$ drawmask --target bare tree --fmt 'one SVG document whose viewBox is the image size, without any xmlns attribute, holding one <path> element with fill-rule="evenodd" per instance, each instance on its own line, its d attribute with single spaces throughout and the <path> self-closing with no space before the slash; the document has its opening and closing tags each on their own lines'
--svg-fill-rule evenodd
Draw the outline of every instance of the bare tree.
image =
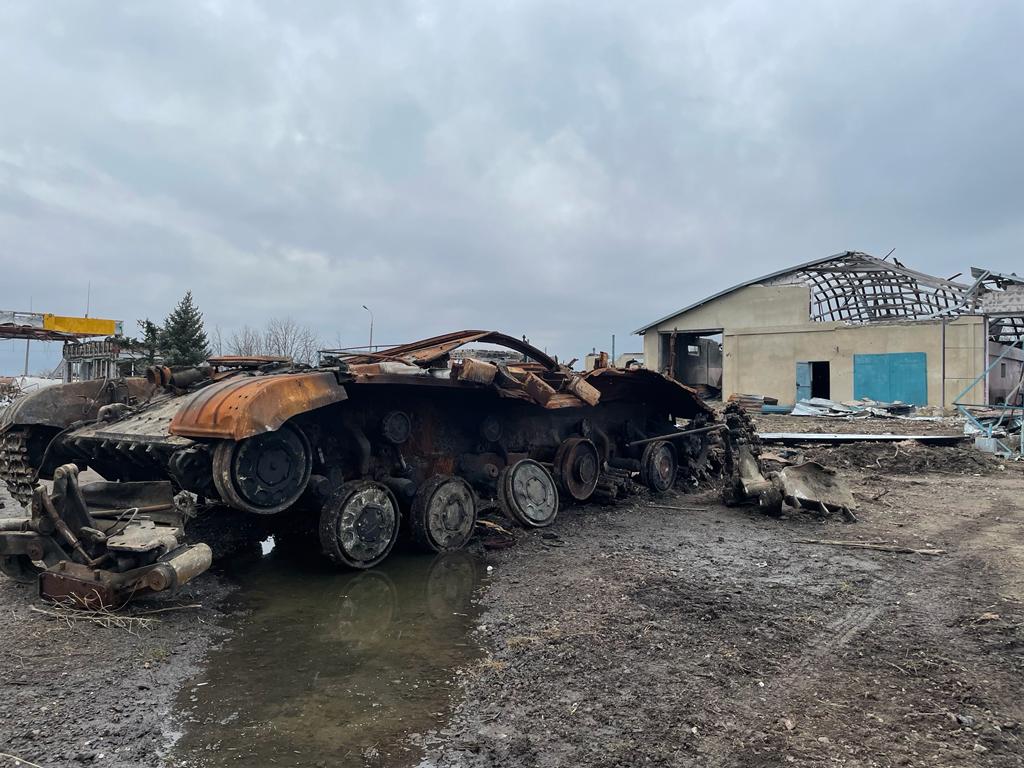
<svg viewBox="0 0 1024 768">
<path fill-rule="evenodd" d="M 258 329 L 245 325 L 241 329 L 232 332 L 227 345 L 230 354 L 244 356 L 259 356 L 265 354 L 262 332 Z"/>
<path fill-rule="evenodd" d="M 316 354 L 321 344 L 318 336 L 309 326 L 301 325 L 289 317 L 285 318 L 273 318 L 268 321 L 264 334 L 264 345 L 267 354 L 286 356 L 299 363 L 313 364 L 316 359 Z"/>
<path fill-rule="evenodd" d="M 249 356 L 269 355 L 288 357 L 298 363 L 313 364 L 316 360 L 317 352 L 321 345 L 319 337 L 309 326 L 301 325 L 289 317 L 270 319 L 264 329 L 260 330 L 247 325 L 232 333 L 227 345 L 231 354 Z"/>
<path fill-rule="evenodd" d="M 219 325 L 214 327 L 213 331 L 209 336 L 209 345 L 212 356 L 220 356 L 224 354 L 225 347 L 220 326 Z"/>
</svg>

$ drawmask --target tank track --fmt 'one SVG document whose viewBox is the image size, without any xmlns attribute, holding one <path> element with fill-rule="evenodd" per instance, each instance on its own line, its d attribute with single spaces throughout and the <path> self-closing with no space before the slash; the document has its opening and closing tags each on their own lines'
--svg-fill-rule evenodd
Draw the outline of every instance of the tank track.
<svg viewBox="0 0 1024 768">
<path fill-rule="evenodd" d="M 723 454 L 722 459 L 723 473 L 726 481 L 723 487 L 723 500 L 726 505 L 731 506 L 743 503 L 743 494 L 739 486 L 739 479 L 735 456 L 742 445 L 747 445 L 757 464 L 759 470 L 765 471 L 760 458 L 762 445 L 753 420 L 747 412 L 736 403 L 728 403 L 723 413 L 727 429 L 723 435 Z"/>
<path fill-rule="evenodd" d="M 591 498 L 596 504 L 609 505 L 614 504 L 617 499 L 623 496 L 633 494 L 640 490 L 640 486 L 632 480 L 632 473 L 626 470 L 612 468 L 608 467 L 600 474 L 597 486 Z"/>
<path fill-rule="evenodd" d="M 27 507 L 31 500 L 35 475 L 35 471 L 29 463 L 28 440 L 28 428 L 12 427 L 0 434 L 0 479 L 6 486 L 11 496 L 20 504 Z"/>
</svg>

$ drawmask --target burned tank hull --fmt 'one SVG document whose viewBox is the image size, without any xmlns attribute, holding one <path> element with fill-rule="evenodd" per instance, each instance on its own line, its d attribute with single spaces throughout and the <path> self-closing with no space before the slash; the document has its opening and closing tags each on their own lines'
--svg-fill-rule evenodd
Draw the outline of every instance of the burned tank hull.
<svg viewBox="0 0 1024 768">
<path fill-rule="evenodd" d="M 124 380 L 81 392 L 52 387 L 45 409 L 27 402 L 0 422 L 0 476 L 23 501 L 39 479 L 49 478 L 62 464 L 93 468 L 110 482 L 166 482 L 195 496 L 199 507 L 226 506 L 288 527 L 290 519 L 314 519 L 321 552 L 340 565 L 366 569 L 385 559 L 401 533 L 421 548 L 439 551 L 458 549 L 471 538 L 479 508 L 494 504 L 520 524 L 537 528 L 552 523 L 561 504 L 595 499 L 610 502 L 637 482 L 658 491 L 702 472 L 716 415 L 692 390 L 653 371 L 604 368 L 580 375 L 520 340 L 494 332 L 464 331 L 368 354 L 339 354 L 327 357 L 319 368 L 297 367 L 276 358 L 214 358 L 206 367 L 182 371 L 154 368 L 142 379 Z M 496 363 L 451 354 L 470 342 L 504 346 L 512 357 Z"/>
</svg>

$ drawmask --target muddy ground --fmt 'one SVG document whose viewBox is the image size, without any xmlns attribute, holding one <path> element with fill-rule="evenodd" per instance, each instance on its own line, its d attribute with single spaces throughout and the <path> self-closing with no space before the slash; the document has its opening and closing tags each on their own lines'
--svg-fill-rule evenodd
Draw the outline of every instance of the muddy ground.
<svg viewBox="0 0 1024 768">
<path fill-rule="evenodd" d="M 708 493 L 635 503 L 629 508 L 587 508 L 563 515 L 548 535 L 530 535 L 516 548 L 493 557 L 497 577 L 487 586 L 478 633 L 490 656 L 463 676 L 463 693 L 451 725 L 429 752 L 429 764 L 442 766 L 555 765 L 708 765 L 1007 766 L 1024 764 L 1024 696 L 1024 521 L 1019 502 L 1024 486 L 1022 467 L 948 448 L 905 447 L 902 452 L 933 471 L 907 470 L 890 448 L 849 453 L 846 471 L 858 498 L 860 523 L 847 524 L 795 515 L 781 521 L 722 506 Z M 896 554 L 800 542 L 807 539 L 851 540 L 946 550 L 938 556 Z"/>
<path fill-rule="evenodd" d="M 1022 674 L 1024 670 L 1024 518 L 1018 501 L 1024 489 L 1023 467 L 959 449 L 904 446 L 807 449 L 806 454 L 840 466 L 854 487 L 860 523 L 822 522 L 798 513 L 780 520 L 720 504 L 712 491 L 641 499 L 610 508 L 591 506 L 565 510 L 551 530 L 521 534 L 515 547 L 486 555 L 493 570 L 478 594 L 483 610 L 473 637 L 484 649 L 483 661 L 458 672 L 449 724 L 442 732 L 408 735 L 428 766 L 713 765 L 1003 766 L 1024 764 Z M 174 694 L 222 632 L 227 588 L 218 577 L 206 577 L 176 602 L 203 606 L 152 616 L 161 620 L 133 635 L 126 631 L 46 616 L 30 590 L 0 579 L 0 750 L 44 765 L 161 765 L 160 752 L 174 736 Z M 936 556 L 899 554 L 803 543 L 806 539 L 852 540 L 945 550 Z M 396 764 L 368 757 L 367 765 Z"/>
<path fill-rule="evenodd" d="M 113 620 L 100 618 L 97 622 L 65 617 L 65 613 L 38 600 L 34 585 L 22 585 L 0 576 L 0 754 L 0 766 L 17 765 L 12 755 L 46 767 L 96 764 L 115 768 L 162 765 L 161 752 L 176 738 L 173 705 L 178 688 L 195 671 L 209 644 L 219 636 L 220 609 L 229 590 L 219 578 L 201 579 L 189 585 L 174 600 L 140 604 Z M 1 516 L 14 516 L 23 512 L 0 483 Z"/>
</svg>

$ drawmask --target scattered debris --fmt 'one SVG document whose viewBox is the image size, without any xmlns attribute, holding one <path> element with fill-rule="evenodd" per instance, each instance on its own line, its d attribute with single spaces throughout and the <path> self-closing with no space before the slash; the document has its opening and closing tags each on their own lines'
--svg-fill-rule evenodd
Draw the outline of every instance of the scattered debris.
<svg viewBox="0 0 1024 768">
<path fill-rule="evenodd" d="M 814 433 L 779 432 L 775 433 L 762 433 L 758 436 L 763 443 L 776 443 L 786 445 L 802 445 L 812 443 L 819 443 L 838 444 L 872 442 L 891 442 L 896 443 L 908 441 L 934 445 L 951 446 L 963 442 L 965 436 L 961 435 L 892 434 L 854 433 Z"/>
<path fill-rule="evenodd" d="M 757 412 L 761 412 L 764 406 L 775 406 L 779 403 L 777 398 L 762 395 L 733 393 L 728 399 L 727 403 L 732 404 L 736 404 L 745 411 Z"/>
<path fill-rule="evenodd" d="M 725 415 L 728 431 L 725 443 L 725 459 L 726 483 L 722 494 L 727 504 L 753 503 L 769 514 L 777 515 L 782 513 L 783 504 L 824 515 L 836 512 L 849 522 L 856 522 L 853 496 L 847 486 L 839 479 L 834 471 L 814 461 L 805 461 L 797 465 L 791 464 L 779 473 L 768 470 L 761 452 L 762 435 L 757 434 L 750 416 L 735 402 L 726 407 Z"/>
<path fill-rule="evenodd" d="M 945 549 L 919 549 L 897 546 L 864 542 L 818 539 L 802 539 L 794 541 L 796 543 L 867 549 L 902 554 L 938 555 L 947 554 Z"/>
<path fill-rule="evenodd" d="M 823 398 L 800 399 L 790 411 L 790 415 L 839 418 L 863 418 L 868 417 L 889 418 L 904 417 L 918 419 L 933 419 L 938 417 L 929 416 L 913 417 L 908 416 L 916 409 L 913 405 L 900 402 L 886 403 L 865 398 L 850 402 L 839 402 Z"/>
</svg>

